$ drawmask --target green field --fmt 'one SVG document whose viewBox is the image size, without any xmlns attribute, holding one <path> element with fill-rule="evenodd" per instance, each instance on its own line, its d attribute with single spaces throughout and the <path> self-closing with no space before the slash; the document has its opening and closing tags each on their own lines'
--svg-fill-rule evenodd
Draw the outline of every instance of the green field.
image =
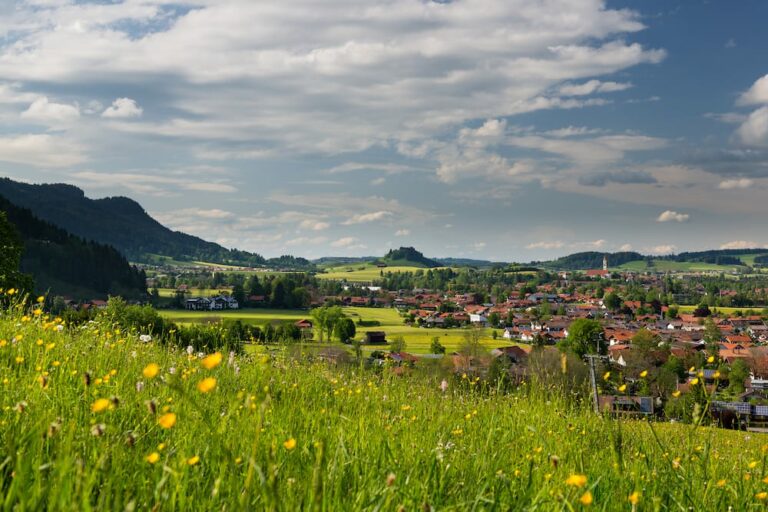
<svg viewBox="0 0 768 512">
<path fill-rule="evenodd" d="M 377 267 L 373 264 L 365 263 L 338 266 L 327 268 L 325 273 L 317 273 L 316 277 L 329 280 L 345 280 L 351 282 L 359 282 L 368 283 L 380 279 L 382 275 L 390 272 L 395 273 L 423 271 L 428 270 L 420 267 L 408 266 L 389 266 L 382 268 Z M 447 267 L 438 267 L 442 269 Z"/>
<path fill-rule="evenodd" d="M 344 307 L 343 312 L 356 322 L 360 319 L 364 321 L 378 321 L 380 326 L 358 326 L 356 338 L 360 339 L 366 331 L 384 331 L 390 340 L 395 335 L 402 335 L 407 344 L 407 351 L 415 353 L 428 353 L 432 338 L 437 336 L 449 352 L 456 350 L 463 340 L 466 329 L 456 328 L 449 329 L 421 328 L 404 325 L 403 320 L 396 309 L 385 308 Z M 177 323 L 210 322 L 225 319 L 239 319 L 250 324 L 262 326 L 272 322 L 296 321 L 305 318 L 311 319 L 310 311 L 259 309 L 244 309 L 240 310 L 211 312 L 203 311 L 160 310 L 163 316 Z M 497 329 L 498 339 L 493 341 L 491 329 L 484 329 L 481 341 L 488 349 L 511 344 L 501 338 L 502 331 Z"/>
<path fill-rule="evenodd" d="M 511 510 L 566 511 L 583 510 L 764 510 L 768 494 L 768 438 L 762 435 L 683 425 L 612 419 L 594 414 L 587 405 L 558 384 L 559 364 L 550 381 L 504 392 L 482 381 L 450 375 L 436 366 L 422 366 L 398 376 L 387 368 L 378 370 L 293 359 L 287 355 L 239 356 L 208 364 L 182 350 L 173 350 L 155 340 L 142 344 L 137 334 L 100 320 L 81 328 L 57 330 L 49 318 L 16 308 L 0 312 L 0 500 L 4 510 L 153 510 L 472 511 Z"/>
<path fill-rule="evenodd" d="M 626 263 L 616 268 L 615 270 L 627 270 L 640 272 L 651 271 L 705 272 L 716 271 L 721 272 L 729 272 L 742 267 L 693 262 L 680 262 L 664 260 L 653 260 L 654 266 L 649 268 L 644 260 L 639 260 Z"/>
<path fill-rule="evenodd" d="M 763 307 L 750 307 L 752 308 L 744 307 L 716 307 L 714 306 L 709 309 L 714 313 L 719 313 L 727 315 L 730 315 L 737 312 L 745 313 L 750 310 L 754 312 L 759 315 L 763 311 Z M 698 307 L 693 305 L 685 305 L 683 306 L 677 306 L 680 313 L 691 313 Z"/>
</svg>

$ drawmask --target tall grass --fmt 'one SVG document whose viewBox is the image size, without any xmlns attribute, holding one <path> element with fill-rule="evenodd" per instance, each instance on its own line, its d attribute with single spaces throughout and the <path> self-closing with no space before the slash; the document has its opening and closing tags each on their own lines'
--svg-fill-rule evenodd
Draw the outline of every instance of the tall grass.
<svg viewBox="0 0 768 512">
<path fill-rule="evenodd" d="M 4 510 L 482 510 L 570 510 L 588 507 L 606 510 L 737 510 L 761 507 L 767 497 L 766 439 L 756 435 L 679 425 L 613 420 L 597 416 L 547 385 L 538 385 L 502 395 L 468 378 L 451 380 L 446 391 L 440 390 L 440 375 L 416 371 L 404 375 L 281 357 L 239 356 L 204 365 L 198 354 L 138 339 L 142 333 L 121 331 L 119 326 L 94 323 L 71 329 L 44 314 L 16 305 L 0 312 L 0 503 Z M 204 378 L 215 378 L 215 387 L 204 394 L 197 386 Z M 177 415 L 171 427 L 167 413 Z"/>
</svg>

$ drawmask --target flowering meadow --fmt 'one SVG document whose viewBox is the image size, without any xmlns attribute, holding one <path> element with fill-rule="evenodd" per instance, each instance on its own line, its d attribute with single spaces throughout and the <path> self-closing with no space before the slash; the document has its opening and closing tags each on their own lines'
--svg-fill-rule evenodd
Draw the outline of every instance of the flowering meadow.
<svg viewBox="0 0 768 512">
<path fill-rule="evenodd" d="M 126 332 L 118 325 L 94 322 L 73 328 L 48 315 L 38 303 L 23 305 L 14 297 L 0 313 L 0 504 L 4 510 L 535 510 L 729 510 L 761 510 L 768 502 L 768 436 L 700 427 L 603 418 L 546 385 L 531 385 L 511 393 L 499 393 L 470 378 L 452 378 L 416 369 L 405 374 L 291 358 L 287 354 L 253 355 L 206 354 L 166 345 L 141 332 Z"/>
</svg>

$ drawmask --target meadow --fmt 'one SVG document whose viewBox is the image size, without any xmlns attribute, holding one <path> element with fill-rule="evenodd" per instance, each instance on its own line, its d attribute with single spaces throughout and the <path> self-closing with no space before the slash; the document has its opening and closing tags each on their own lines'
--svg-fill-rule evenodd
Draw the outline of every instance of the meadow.
<svg viewBox="0 0 768 512">
<path fill-rule="evenodd" d="M 362 339 L 367 331 L 384 331 L 390 340 L 395 336 L 403 336 L 407 345 L 407 351 L 416 354 L 424 354 L 429 352 L 430 345 L 433 337 L 437 337 L 449 353 L 456 350 L 464 339 L 466 329 L 456 328 L 447 329 L 433 328 L 423 328 L 406 325 L 396 308 L 343 307 L 343 313 L 357 323 L 361 318 L 364 322 L 376 321 L 380 325 L 368 326 L 357 326 L 356 339 Z M 177 323 L 213 322 L 225 319 L 242 321 L 254 325 L 264 326 L 268 323 L 277 323 L 311 318 L 309 311 L 269 309 L 244 309 L 227 311 L 195 311 L 161 310 L 163 316 Z M 493 329 L 482 329 L 481 343 L 491 348 L 512 344 L 501 338 L 503 330 L 497 329 L 497 340 L 492 337 Z M 378 350 L 380 346 L 363 348 L 369 350 Z"/>
<path fill-rule="evenodd" d="M 363 264 L 356 264 L 336 266 L 328 268 L 322 273 L 317 273 L 316 277 L 320 279 L 333 280 L 361 283 L 371 283 L 381 278 L 382 275 L 388 273 L 397 273 L 422 271 L 426 271 L 427 269 L 411 266 L 391 266 L 380 268 L 368 263 Z M 448 267 L 438 267 L 442 269 Z"/>
<path fill-rule="evenodd" d="M 627 270 L 639 272 L 652 271 L 665 272 L 665 271 L 688 272 L 712 272 L 712 271 L 729 273 L 741 267 L 733 265 L 721 265 L 697 262 L 683 262 L 655 259 L 652 267 L 648 267 L 644 260 L 632 261 L 619 266 L 616 270 Z"/>
<path fill-rule="evenodd" d="M 763 510 L 768 499 L 768 438 L 760 435 L 685 425 L 611 419 L 596 415 L 576 398 L 547 383 L 536 383 L 504 394 L 478 380 L 418 368 L 399 376 L 385 368 L 378 371 L 289 358 L 287 354 L 268 356 L 193 354 L 99 320 L 81 327 L 67 327 L 38 308 L 13 308 L 0 312 L 0 500 L 4 510 L 459 510 Z"/>
</svg>

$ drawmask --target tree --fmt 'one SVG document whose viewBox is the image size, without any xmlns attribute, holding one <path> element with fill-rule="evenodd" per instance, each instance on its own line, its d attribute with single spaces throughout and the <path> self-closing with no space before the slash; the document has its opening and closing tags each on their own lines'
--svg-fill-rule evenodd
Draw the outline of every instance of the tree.
<svg viewBox="0 0 768 512">
<path fill-rule="evenodd" d="M 658 348 L 661 338 L 656 334 L 645 328 L 640 328 L 631 339 L 631 343 L 644 357 L 651 351 Z"/>
<path fill-rule="evenodd" d="M 693 312 L 693 316 L 696 317 L 708 317 L 712 314 L 707 304 L 700 304 Z"/>
<path fill-rule="evenodd" d="M 395 353 L 406 351 L 407 345 L 404 337 L 399 335 L 392 338 L 392 339 L 389 343 L 390 348 L 390 352 Z"/>
<path fill-rule="evenodd" d="M 439 337 L 436 336 L 432 338 L 430 348 L 430 353 L 435 354 L 445 354 L 447 348 L 441 344 Z"/>
<path fill-rule="evenodd" d="M 492 312 L 488 317 L 488 322 L 489 322 L 491 326 L 496 327 L 498 326 L 501 320 L 500 314 L 497 312 Z"/>
<path fill-rule="evenodd" d="M 728 376 L 729 380 L 729 384 L 728 389 L 734 394 L 739 394 L 744 393 L 745 389 L 744 381 L 749 377 L 750 373 L 749 367 L 743 359 L 736 359 L 731 366 L 730 371 Z"/>
<path fill-rule="evenodd" d="M 11 288 L 21 288 L 31 292 L 32 282 L 30 277 L 23 274 L 19 271 L 22 254 L 24 249 L 23 244 L 13 225 L 8 221 L 5 213 L 0 211 L 0 288 L 6 289 Z"/>
<path fill-rule="evenodd" d="M 344 317 L 337 320 L 334 326 L 333 331 L 336 337 L 343 343 L 348 343 L 355 336 L 356 332 L 356 328 L 353 320 L 349 318 Z"/>
<path fill-rule="evenodd" d="M 616 311 L 621 307 L 622 303 L 621 298 L 614 292 L 610 292 L 604 296 L 603 301 L 605 307 L 612 311 Z"/>
<path fill-rule="evenodd" d="M 563 348 L 571 350 L 580 357 L 588 353 L 603 353 L 606 351 L 603 328 L 597 320 L 585 319 L 580 318 L 571 323 L 568 329 L 568 337 L 560 344 Z"/>
<path fill-rule="evenodd" d="M 237 284 L 233 287 L 232 294 L 232 298 L 236 300 L 241 306 L 245 303 L 246 299 L 245 291 L 243 285 Z"/>
<path fill-rule="evenodd" d="M 482 330 L 477 327 L 473 327 L 464 331 L 463 339 L 458 348 L 458 352 L 462 355 L 466 356 L 477 357 L 485 353 L 485 348 L 481 343 Z"/>
<path fill-rule="evenodd" d="M 704 339 L 706 346 L 706 350 L 708 354 L 717 358 L 719 354 L 719 349 L 722 336 L 722 332 L 710 317 L 705 321 Z"/>
</svg>

